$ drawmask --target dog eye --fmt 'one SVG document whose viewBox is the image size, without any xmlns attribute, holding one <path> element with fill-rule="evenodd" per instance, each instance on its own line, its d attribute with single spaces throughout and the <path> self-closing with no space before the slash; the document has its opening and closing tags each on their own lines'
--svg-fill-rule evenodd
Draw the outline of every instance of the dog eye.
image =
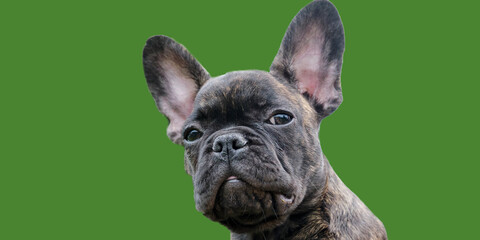
<svg viewBox="0 0 480 240">
<path fill-rule="evenodd" d="M 190 142 L 194 141 L 200 138 L 201 136 L 202 138 L 203 133 L 196 129 L 192 129 L 188 131 L 185 135 L 185 140 L 189 141 Z"/>
<path fill-rule="evenodd" d="M 293 117 L 287 114 L 281 113 L 282 114 L 277 114 L 271 117 L 267 122 L 273 125 L 284 125 L 292 121 Z"/>
</svg>

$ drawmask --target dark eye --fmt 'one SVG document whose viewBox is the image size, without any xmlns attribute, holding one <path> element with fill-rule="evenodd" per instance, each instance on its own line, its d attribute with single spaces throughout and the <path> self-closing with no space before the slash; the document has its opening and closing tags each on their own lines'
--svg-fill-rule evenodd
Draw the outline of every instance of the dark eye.
<svg viewBox="0 0 480 240">
<path fill-rule="evenodd" d="M 282 114 L 277 114 L 271 117 L 268 121 L 268 123 L 275 125 L 284 125 L 292 121 L 293 117 L 287 114 L 281 113 Z"/>
<path fill-rule="evenodd" d="M 187 132 L 185 135 L 185 140 L 186 140 L 190 142 L 194 141 L 200 138 L 201 136 L 202 138 L 203 133 L 196 129 L 192 129 L 188 131 Z"/>
</svg>

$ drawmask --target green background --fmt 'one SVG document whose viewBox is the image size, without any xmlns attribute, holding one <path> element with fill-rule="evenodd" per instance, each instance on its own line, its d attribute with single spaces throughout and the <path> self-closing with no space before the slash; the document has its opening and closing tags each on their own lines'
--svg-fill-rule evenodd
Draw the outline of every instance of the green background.
<svg viewBox="0 0 480 240">
<path fill-rule="evenodd" d="M 286 28 L 296 13 L 310 1 L 303 0 L 224 1 L 137 1 L 130 3 L 119 1 L 1 1 L 0 6 L 0 111 L 0 239 L 228 239 L 229 233 L 224 227 L 207 219 L 195 210 L 191 178 L 184 172 L 182 147 L 172 144 L 165 135 L 166 119 L 157 111 L 144 79 L 141 59 L 142 49 L 147 38 L 159 34 L 171 36 L 189 49 L 213 76 L 234 70 L 251 69 L 267 70 L 277 51 Z M 473 239 L 477 231 L 479 208 L 478 105 L 479 1 L 335 1 L 346 30 L 346 47 L 342 78 L 344 102 L 337 112 L 323 121 L 320 134 L 323 150 L 339 176 L 385 224 L 390 239 Z"/>
</svg>

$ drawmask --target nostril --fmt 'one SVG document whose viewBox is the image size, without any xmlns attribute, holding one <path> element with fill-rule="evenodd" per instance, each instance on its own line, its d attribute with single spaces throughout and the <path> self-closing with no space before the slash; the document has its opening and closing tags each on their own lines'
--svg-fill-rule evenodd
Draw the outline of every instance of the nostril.
<svg viewBox="0 0 480 240">
<path fill-rule="evenodd" d="M 242 148 L 247 145 L 247 140 L 243 138 L 238 138 L 240 139 L 235 139 L 232 144 L 232 148 L 235 150 Z"/>
<path fill-rule="evenodd" d="M 215 152 L 222 152 L 223 147 L 221 142 L 217 141 L 215 141 L 212 147 L 212 150 Z"/>
<path fill-rule="evenodd" d="M 238 150 L 245 147 L 246 146 L 248 142 L 244 137 L 237 133 L 230 133 L 232 134 L 227 134 L 219 136 L 215 139 L 211 148 L 214 152 L 218 153 L 222 153 L 225 152 L 226 154 L 230 154 L 229 152 L 233 153 L 236 150 Z"/>
</svg>

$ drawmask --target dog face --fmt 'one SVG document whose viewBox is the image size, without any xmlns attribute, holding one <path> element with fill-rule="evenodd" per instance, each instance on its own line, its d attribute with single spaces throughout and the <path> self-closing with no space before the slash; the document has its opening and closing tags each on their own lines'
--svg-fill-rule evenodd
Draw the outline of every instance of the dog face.
<svg viewBox="0 0 480 240">
<path fill-rule="evenodd" d="M 244 72 L 233 72 L 210 80 L 198 93 L 192 113 L 185 123 L 184 140 L 186 164 L 193 176 L 197 209 L 213 220 L 221 222 L 236 232 L 248 231 L 275 225 L 282 222 L 301 201 L 305 193 L 306 187 L 303 183 L 308 170 L 316 167 L 316 158 L 320 152 L 317 135 L 316 115 L 305 99 L 294 89 L 281 84 L 271 74 L 260 71 L 246 71 Z"/>
<path fill-rule="evenodd" d="M 335 8 L 329 1 L 314 1 L 301 10 L 289 26 L 269 72 L 259 71 L 236 71 L 212 78 L 184 47 L 166 36 L 156 36 L 149 39 L 144 50 L 144 69 L 148 85 L 158 108 L 169 120 L 167 134 L 172 141 L 185 147 L 185 169 L 193 178 L 196 208 L 206 216 L 225 225 L 234 232 L 254 232 L 271 229 L 285 222 L 291 214 L 302 210 L 302 203 L 305 198 L 310 198 L 322 184 L 325 163 L 318 139 L 319 121 L 334 111 L 341 102 L 340 75 L 344 45 L 343 26 Z"/>
</svg>

